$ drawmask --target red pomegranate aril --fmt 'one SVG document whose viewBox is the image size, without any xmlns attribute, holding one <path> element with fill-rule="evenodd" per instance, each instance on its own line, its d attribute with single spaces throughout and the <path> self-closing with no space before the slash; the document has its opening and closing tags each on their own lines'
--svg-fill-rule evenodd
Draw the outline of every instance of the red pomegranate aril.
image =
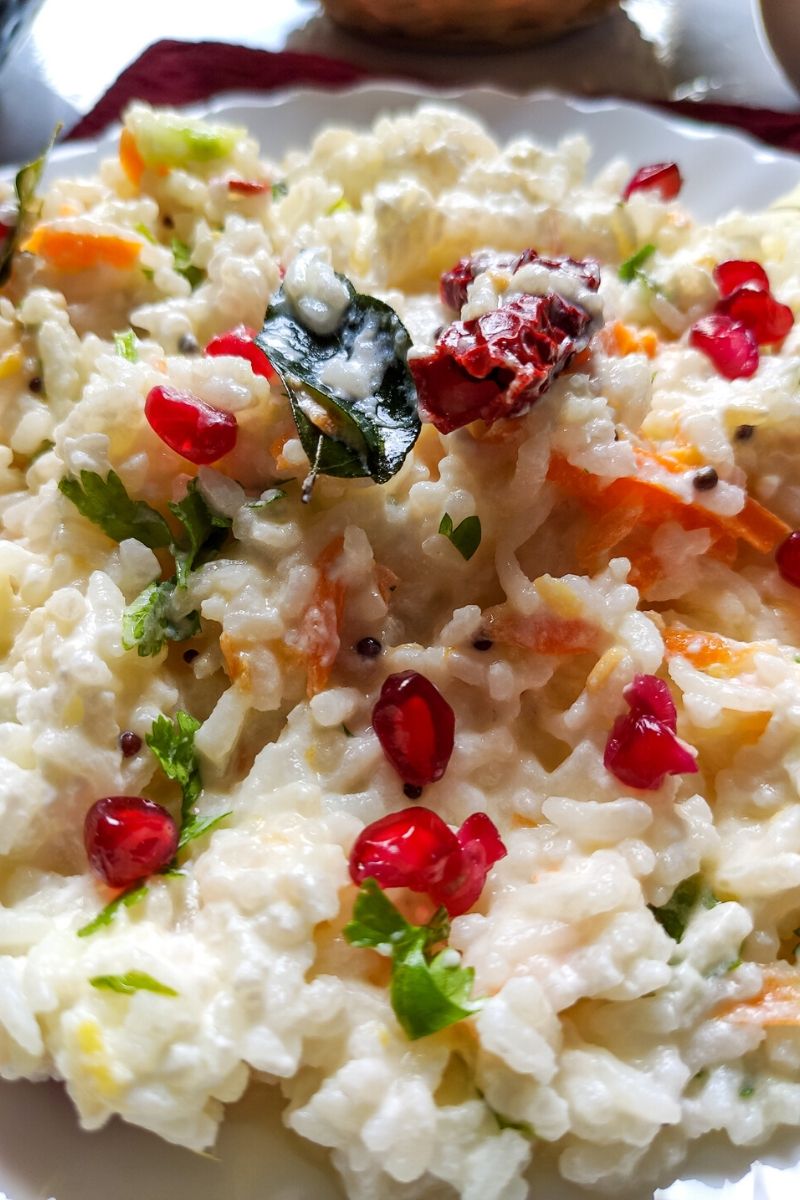
<svg viewBox="0 0 800 1200">
<path fill-rule="evenodd" d="M 788 535 L 777 549 L 775 557 L 780 575 L 786 582 L 796 587 L 800 587 L 800 530 L 795 530 Z"/>
<path fill-rule="evenodd" d="M 205 353 L 211 356 L 229 356 L 245 358 L 249 363 L 254 373 L 270 380 L 275 377 L 275 372 L 267 357 L 255 341 L 257 331 L 243 324 L 212 338 L 206 346 Z"/>
<path fill-rule="evenodd" d="M 424 676 L 413 670 L 389 676 L 385 681 L 372 713 L 372 725 L 387 758 L 405 784 L 423 788 L 443 776 L 453 750 L 455 722 L 453 710 L 435 686 Z"/>
<path fill-rule="evenodd" d="M 759 364 L 758 344 L 752 332 L 742 323 L 723 313 L 713 313 L 698 321 L 691 329 L 689 339 L 691 345 L 708 356 L 720 374 L 729 379 L 748 378 L 755 374 Z"/>
<path fill-rule="evenodd" d="M 690 751 L 676 736 L 677 712 L 668 685 L 656 676 L 640 674 L 624 689 L 623 695 L 630 707 L 629 713 L 616 719 L 605 747 L 604 764 L 622 783 L 645 791 L 659 788 L 667 774 L 695 773 L 698 765 Z"/>
<path fill-rule="evenodd" d="M 177 454 L 198 465 L 210 464 L 222 458 L 235 447 L 238 430 L 237 421 L 233 414 L 216 408 L 190 393 L 163 386 L 156 386 L 150 390 L 145 402 L 145 415 L 152 429 Z"/>
<path fill-rule="evenodd" d="M 627 201 L 635 192 L 646 191 L 658 192 L 662 200 L 668 201 L 677 197 L 681 189 L 683 181 L 677 164 L 673 162 L 649 164 L 638 169 L 625 187 L 621 198 Z"/>
<path fill-rule="evenodd" d="M 228 189 L 231 193 L 248 196 L 265 194 L 270 190 L 270 186 L 267 182 L 255 180 L 237 179 L 232 179 L 228 181 Z"/>
<path fill-rule="evenodd" d="M 89 861 L 94 871 L 112 888 L 125 888 L 166 867 L 173 859 L 178 848 L 179 832 L 177 824 L 163 807 L 145 798 L 134 796 L 109 796 L 96 801 L 87 812 L 84 825 L 84 843 Z"/>
<path fill-rule="evenodd" d="M 783 341 L 794 324 L 794 316 L 791 308 L 775 299 L 770 292 L 753 284 L 746 284 L 736 289 L 721 299 L 716 306 L 716 312 L 724 314 L 746 326 L 751 331 L 758 345 L 772 344 Z"/>
<path fill-rule="evenodd" d="M 389 815 L 365 827 L 351 851 L 349 870 L 353 882 L 359 884 L 371 877 L 383 888 L 402 887 L 428 895 L 434 904 L 445 907 L 451 917 L 467 911 L 481 895 L 489 869 L 507 852 L 494 824 L 485 813 L 475 813 L 468 817 L 457 834 L 435 813 L 423 807 L 415 806 Z"/>
<path fill-rule="evenodd" d="M 667 774 L 695 773 L 698 769 L 694 757 L 667 726 L 650 715 L 629 713 L 616 719 L 605 749 L 604 764 L 623 784 L 643 790 L 659 789 Z"/>
<path fill-rule="evenodd" d="M 623 696 L 634 714 L 645 714 L 655 718 L 674 732 L 677 727 L 677 711 L 668 686 L 663 680 L 653 675 L 637 674 L 623 691 Z"/>
<path fill-rule="evenodd" d="M 383 887 L 407 887 L 417 891 L 424 891 L 442 882 L 449 857 L 460 852 L 459 842 L 450 827 L 432 810 L 419 806 L 413 806 L 389 815 L 374 822 L 364 829 L 355 843 L 350 858 L 350 876 L 357 885 L 372 876 Z"/>
<path fill-rule="evenodd" d="M 739 260 L 727 260 L 714 267 L 713 276 L 722 297 L 728 296 L 738 288 L 747 285 L 765 291 L 770 291 L 769 279 L 763 267 L 755 261 Z"/>
<path fill-rule="evenodd" d="M 440 885 L 429 889 L 429 895 L 434 902 L 445 907 L 451 917 L 461 915 L 474 905 L 483 890 L 488 872 L 495 863 L 508 853 L 493 822 L 485 813 L 478 812 L 470 815 L 456 834 L 461 854 L 448 860 L 450 867 Z"/>
</svg>

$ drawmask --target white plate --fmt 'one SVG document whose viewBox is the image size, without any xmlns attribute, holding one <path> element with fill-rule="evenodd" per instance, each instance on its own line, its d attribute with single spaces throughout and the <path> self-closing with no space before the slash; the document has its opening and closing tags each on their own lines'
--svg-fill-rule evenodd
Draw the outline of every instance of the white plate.
<svg viewBox="0 0 800 1200">
<path fill-rule="evenodd" d="M 199 1156 L 169 1145 L 140 1130 L 115 1122 L 97 1134 L 80 1133 L 74 1111 L 56 1084 L 0 1083 L 0 1189 L 16 1200 L 178 1200 L 342 1200 L 342 1193 L 326 1163 L 324 1153 L 282 1130 L 274 1092 L 259 1087 L 230 1110 L 213 1156 Z M 587 134 L 594 145 L 594 167 L 622 155 L 633 164 L 663 160 L 678 160 L 686 179 L 684 202 L 700 218 L 711 219 L 734 207 L 750 210 L 764 207 L 800 183 L 800 158 L 766 150 L 740 135 L 663 117 L 634 105 L 566 99 L 550 95 L 518 97 L 481 89 L 441 94 L 480 116 L 501 139 L 526 134 L 549 144 L 576 130 Z M 278 158 L 290 147 L 306 144 L 320 126 L 333 121 L 366 126 L 381 112 L 408 108 L 426 94 L 411 87 L 364 87 L 337 94 L 304 91 L 269 97 L 229 96 L 195 111 L 217 113 L 254 131 L 267 157 Z M 754 1152 L 732 1149 L 727 1142 L 704 1142 L 680 1171 L 683 1179 L 701 1178 L 716 1184 L 745 1174 Z M 89 173 L 117 140 L 113 131 L 98 142 L 62 147 L 54 155 L 48 172 Z M 549 1165 L 538 1165 L 536 1195 L 554 1200 L 586 1200 L 591 1194 L 558 1180 Z M 768 1159 L 781 1165 L 800 1161 L 800 1136 L 793 1133 L 773 1143 Z M 616 1200 L 653 1200 L 653 1187 L 639 1184 Z"/>
</svg>

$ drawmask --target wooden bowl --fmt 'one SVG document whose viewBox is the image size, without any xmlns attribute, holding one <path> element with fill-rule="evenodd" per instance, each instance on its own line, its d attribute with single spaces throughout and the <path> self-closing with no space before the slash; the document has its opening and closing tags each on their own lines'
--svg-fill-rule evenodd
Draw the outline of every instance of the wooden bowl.
<svg viewBox="0 0 800 1200">
<path fill-rule="evenodd" d="M 445 47 L 456 49 L 518 48 L 522 45 L 548 40 L 570 30 L 592 22 L 618 6 L 619 0 L 321 0 L 326 12 L 337 24 L 358 35 L 388 41 L 414 42 L 419 50 L 427 42 L 433 51 Z"/>
</svg>

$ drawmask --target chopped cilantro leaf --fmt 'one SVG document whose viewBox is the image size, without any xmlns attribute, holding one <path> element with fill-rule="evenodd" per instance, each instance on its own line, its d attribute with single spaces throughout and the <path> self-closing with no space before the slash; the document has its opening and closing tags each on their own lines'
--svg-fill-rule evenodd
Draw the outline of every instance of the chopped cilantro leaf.
<svg viewBox="0 0 800 1200">
<path fill-rule="evenodd" d="M 121 975 L 103 975 L 92 977 L 89 981 L 93 988 L 109 990 L 125 995 L 130 995 L 143 990 L 167 996 L 176 997 L 179 993 L 172 988 L 160 982 L 147 973 L 133 970 Z"/>
<path fill-rule="evenodd" d="M 182 825 L 178 845 L 179 849 L 216 828 L 228 817 L 232 815 L 232 809 L 215 816 L 201 819 L 198 815 L 191 815 Z"/>
<path fill-rule="evenodd" d="M 635 252 L 634 254 L 621 264 L 618 270 L 618 277 L 625 282 L 631 282 L 640 275 L 641 269 L 646 261 L 655 253 L 656 249 L 655 245 L 648 243 Z"/>
<path fill-rule="evenodd" d="M 281 487 L 275 487 L 265 492 L 259 499 L 252 500 L 247 503 L 246 507 L 256 510 L 260 510 L 269 506 L 277 501 L 286 497 L 286 493 Z"/>
<path fill-rule="evenodd" d="M 99 526 L 109 537 L 118 542 L 128 538 L 135 538 L 152 549 L 169 545 L 171 541 L 170 531 L 164 517 L 144 501 L 135 501 L 130 498 L 122 482 L 113 470 L 109 472 L 105 480 L 95 472 L 82 470 L 79 478 L 68 476 L 59 481 L 59 489 L 78 509 L 81 514 Z"/>
<path fill-rule="evenodd" d="M 157 718 L 145 740 L 167 777 L 179 784 L 182 794 L 182 818 L 184 823 L 193 815 L 192 810 L 202 790 L 202 781 L 199 763 L 194 745 L 195 735 L 201 723 L 185 711 L 177 711 L 174 723 L 163 715 Z"/>
<path fill-rule="evenodd" d="M 113 337 L 116 352 L 118 356 L 123 358 L 130 362 L 134 362 L 138 361 L 137 339 L 132 329 L 124 333 L 120 332 L 114 333 Z"/>
<path fill-rule="evenodd" d="M 187 244 L 177 238 L 173 238 L 171 244 L 174 269 L 187 280 L 193 290 L 205 279 L 205 271 L 191 263 L 192 250 Z"/>
<path fill-rule="evenodd" d="M 440 522 L 438 533 L 448 538 L 465 560 L 469 560 L 479 547 L 482 535 L 480 518 L 476 515 L 470 516 L 461 521 L 459 525 L 455 527 L 449 513 L 445 513 Z"/>
<path fill-rule="evenodd" d="M 149 890 L 146 884 L 137 884 L 116 897 L 100 911 L 95 918 L 77 931 L 77 936 L 82 937 L 90 936 L 100 929 L 110 924 L 121 907 L 131 907 L 141 900 Z"/>
<path fill-rule="evenodd" d="M 426 926 L 416 926 L 408 923 L 373 879 L 368 879 L 361 887 L 354 906 L 353 917 L 343 931 L 350 945 L 373 948 L 392 953 L 391 1003 L 399 1023 L 411 1040 L 432 1034 L 476 1012 L 482 1003 L 471 998 L 475 971 L 461 966 L 460 956 L 448 947 L 433 954 L 432 947 L 444 941 L 449 933 L 449 921 L 444 910 L 439 910 Z"/>
<path fill-rule="evenodd" d="M 127 607 L 123 614 L 122 642 L 126 651 L 136 647 L 139 657 L 151 656 L 160 652 L 166 641 L 183 641 L 196 635 L 200 628 L 199 615 L 196 610 L 178 618 L 173 615 L 172 605 L 176 584 L 174 579 L 148 585 Z"/>
<path fill-rule="evenodd" d="M 739 1089 L 739 1093 L 740 1098 L 745 1099 L 752 1097 L 755 1092 L 755 1085 L 751 1082 L 745 1082 Z"/>
<path fill-rule="evenodd" d="M 182 545 L 172 545 L 177 569 L 177 587 L 186 587 L 190 572 L 218 550 L 224 541 L 232 523 L 231 519 L 211 509 L 199 489 L 197 479 L 192 479 L 182 500 L 176 503 L 170 503 L 169 508 L 182 524 L 186 535 Z"/>
<path fill-rule="evenodd" d="M 148 226 L 141 221 L 134 226 L 134 230 L 148 242 L 152 244 L 156 244 L 157 240 L 156 236 Z"/>
<path fill-rule="evenodd" d="M 667 904 L 659 907 L 651 907 L 652 914 L 669 936 L 679 943 L 683 937 L 693 911 L 700 905 L 708 910 L 720 902 L 712 891 L 704 883 L 701 875 L 697 874 L 682 881 L 675 890 Z"/>
<path fill-rule="evenodd" d="M 284 197 L 288 194 L 288 185 L 283 181 L 279 181 L 271 185 L 271 190 L 272 200 L 275 201 Z"/>
</svg>

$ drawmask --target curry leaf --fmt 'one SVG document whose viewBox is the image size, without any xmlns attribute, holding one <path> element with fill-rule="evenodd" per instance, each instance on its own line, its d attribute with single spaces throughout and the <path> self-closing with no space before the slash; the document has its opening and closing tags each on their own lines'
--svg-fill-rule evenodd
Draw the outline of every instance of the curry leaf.
<svg viewBox="0 0 800 1200">
<path fill-rule="evenodd" d="M 393 309 L 378 299 L 357 293 L 348 280 L 337 276 L 346 286 L 351 299 L 334 334 L 318 334 L 305 326 L 282 288 L 267 309 L 264 325 L 256 340 L 281 378 L 287 390 L 301 443 L 313 467 L 311 475 L 326 474 L 342 478 L 369 477 L 384 484 L 398 471 L 419 435 L 420 427 L 414 383 L 406 361 L 411 338 Z M 350 384 L 345 384 L 347 364 L 357 360 L 361 379 L 369 378 L 356 395 Z"/>
</svg>

